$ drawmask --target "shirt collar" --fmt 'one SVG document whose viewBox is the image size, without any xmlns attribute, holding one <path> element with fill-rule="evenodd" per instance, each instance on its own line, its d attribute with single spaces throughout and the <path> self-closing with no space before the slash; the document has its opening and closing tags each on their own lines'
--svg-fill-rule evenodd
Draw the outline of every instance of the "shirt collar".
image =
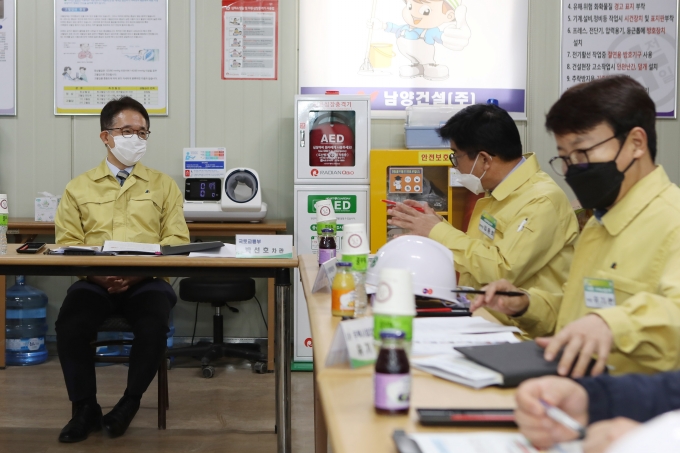
<svg viewBox="0 0 680 453">
<path fill-rule="evenodd" d="M 522 159 L 501 182 L 491 193 L 491 196 L 500 201 L 504 199 L 527 181 L 540 170 L 540 167 L 538 161 L 533 153 L 529 153 L 524 155 Z"/>
<path fill-rule="evenodd" d="M 96 169 L 92 175 L 92 180 L 98 180 L 105 177 L 111 175 L 114 171 L 110 166 L 111 164 L 105 158 Z M 140 162 L 139 162 L 132 167 L 125 168 L 127 172 L 128 170 L 132 176 L 132 170 L 134 170 L 134 177 L 147 181 L 149 181 L 148 169 Z M 114 166 L 116 176 L 119 170 Z"/>
<path fill-rule="evenodd" d="M 609 209 L 601 218 L 601 222 L 611 236 L 617 235 L 664 190 L 672 184 L 663 168 L 659 165 L 656 169 L 635 184 L 623 198 Z"/>
<path fill-rule="evenodd" d="M 116 177 L 117 177 L 119 171 L 121 171 L 121 170 L 106 159 L 105 160 L 105 161 L 112 174 Z M 134 169 L 134 165 L 132 166 L 126 167 L 124 170 L 129 174 L 131 174 L 133 169 Z"/>
</svg>

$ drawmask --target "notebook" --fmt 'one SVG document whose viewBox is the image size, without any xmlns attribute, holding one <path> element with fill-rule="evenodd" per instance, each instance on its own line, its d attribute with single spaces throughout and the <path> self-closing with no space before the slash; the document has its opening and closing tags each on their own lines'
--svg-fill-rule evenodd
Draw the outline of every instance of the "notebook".
<svg viewBox="0 0 680 453">
<path fill-rule="evenodd" d="M 191 252 L 195 252 L 219 248 L 225 245 L 219 241 L 203 242 L 199 242 L 176 245 L 170 245 L 162 246 L 158 244 L 152 244 L 131 242 L 115 241 L 105 241 L 101 251 L 115 254 L 142 255 L 168 255 L 187 254 Z"/>
<path fill-rule="evenodd" d="M 497 385 L 504 387 L 515 387 L 525 380 L 546 375 L 557 375 L 557 368 L 561 355 L 561 351 L 555 360 L 549 362 L 544 359 L 544 349 L 533 341 L 526 341 L 519 343 L 512 343 L 454 348 L 469 360 L 499 374 L 502 378 L 502 382 Z M 589 375 L 596 360 L 592 360 L 585 374 Z"/>
</svg>

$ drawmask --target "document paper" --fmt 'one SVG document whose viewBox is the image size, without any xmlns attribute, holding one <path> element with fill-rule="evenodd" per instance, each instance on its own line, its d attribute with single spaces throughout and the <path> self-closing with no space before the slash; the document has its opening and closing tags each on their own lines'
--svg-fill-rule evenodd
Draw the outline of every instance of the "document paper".
<svg viewBox="0 0 680 453">
<path fill-rule="evenodd" d="M 468 434 L 412 434 L 408 436 L 416 442 L 422 453 L 583 453 L 582 442 L 578 441 L 560 444 L 549 450 L 537 450 L 520 434 L 488 432 Z"/>
</svg>

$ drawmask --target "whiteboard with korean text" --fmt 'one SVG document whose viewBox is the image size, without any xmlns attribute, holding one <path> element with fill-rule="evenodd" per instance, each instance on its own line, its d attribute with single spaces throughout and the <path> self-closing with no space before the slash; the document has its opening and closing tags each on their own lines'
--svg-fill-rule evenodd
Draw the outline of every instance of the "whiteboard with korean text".
<svg viewBox="0 0 680 453">
<path fill-rule="evenodd" d="M 472 105 L 494 99 L 516 119 L 526 119 L 526 103 L 528 31 L 528 0 L 433 0 L 426 2 L 411 0 L 300 0 L 299 45 L 299 94 L 323 94 L 327 91 L 337 91 L 341 94 L 365 94 L 371 96 L 372 118 L 405 118 L 404 109 L 412 105 Z"/>
<path fill-rule="evenodd" d="M 55 115 L 98 115 L 106 103 L 112 99 L 128 96 L 142 103 L 150 115 L 168 115 L 168 57 L 167 0 L 55 0 L 55 60 Z"/>
<path fill-rule="evenodd" d="M 630 76 L 644 86 L 655 103 L 658 118 L 676 118 L 677 80 L 677 32 L 678 0 L 651 0 L 632 2 L 573 1 L 562 0 L 561 72 L 561 93 L 577 84 L 612 75 L 623 74 Z"/>
</svg>

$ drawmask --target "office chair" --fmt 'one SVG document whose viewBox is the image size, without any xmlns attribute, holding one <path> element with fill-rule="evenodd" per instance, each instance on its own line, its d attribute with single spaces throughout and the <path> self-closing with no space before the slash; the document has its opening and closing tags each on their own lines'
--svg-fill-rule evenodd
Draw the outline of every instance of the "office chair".
<svg viewBox="0 0 680 453">
<path fill-rule="evenodd" d="M 166 412 L 169 408 L 168 381 L 167 375 L 168 363 L 168 359 L 166 358 L 160 363 L 157 375 L 158 379 L 158 429 L 166 429 Z M 115 339 L 109 340 L 94 341 L 90 343 L 93 349 L 94 359 L 95 363 L 129 363 L 129 356 L 100 356 L 96 355 L 96 348 L 102 346 L 115 346 L 132 345 L 132 340 Z M 123 316 L 117 315 L 113 315 L 104 320 L 102 325 L 98 328 L 98 332 L 132 332 L 132 327 Z M 75 404 L 72 411 L 75 412 Z"/>
<path fill-rule="evenodd" d="M 203 378 L 210 378 L 214 376 L 215 369 L 209 362 L 222 357 L 231 357 L 247 359 L 253 363 L 253 371 L 259 373 L 267 373 L 266 354 L 261 352 L 258 345 L 246 343 L 232 344 L 224 343 L 222 307 L 231 302 L 245 301 L 253 299 L 255 295 L 255 282 L 252 278 L 234 277 L 191 277 L 180 280 L 180 296 L 183 301 L 209 303 L 216 309 L 213 318 L 213 339 L 212 343 L 172 349 L 172 356 L 192 356 L 201 360 L 202 374 Z M 238 311 L 230 307 L 234 311 Z"/>
</svg>

